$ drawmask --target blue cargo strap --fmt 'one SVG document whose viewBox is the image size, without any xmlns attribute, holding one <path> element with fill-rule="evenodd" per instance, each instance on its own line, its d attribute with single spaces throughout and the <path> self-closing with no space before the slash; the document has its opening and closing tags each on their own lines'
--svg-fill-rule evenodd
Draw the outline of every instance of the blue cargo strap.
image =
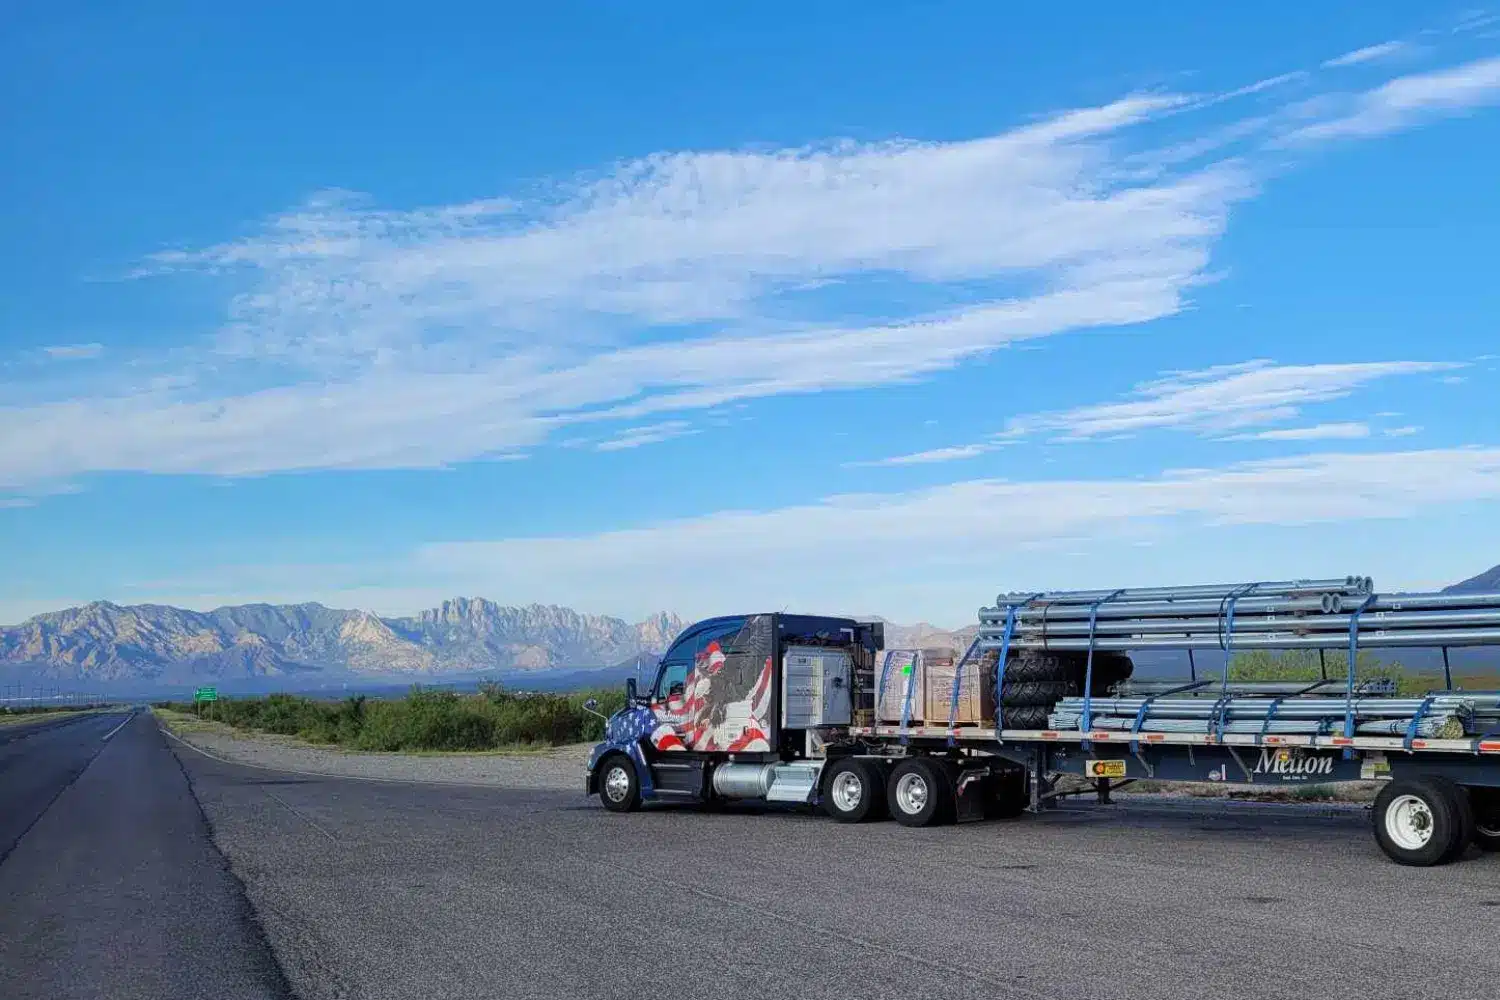
<svg viewBox="0 0 1500 1000">
<path fill-rule="evenodd" d="M 1250 583 L 1234 589 L 1221 601 L 1219 633 L 1220 646 L 1226 653 L 1221 689 L 1221 696 L 1227 696 L 1227 691 L 1232 660 L 1234 636 L 1233 623 L 1235 608 L 1239 599 L 1250 594 L 1259 587 L 1262 583 Z"/>
<path fill-rule="evenodd" d="M 1424 699 L 1408 725 L 1404 741 L 1404 748 L 1408 751 L 1412 750 L 1414 741 L 1416 737 L 1419 724 L 1422 719 L 1429 710 L 1434 700 L 1434 695 L 1428 695 Z"/>
<path fill-rule="evenodd" d="M 1147 718 L 1151 703 L 1161 697 L 1187 692 L 1203 687 L 1209 682 L 1195 680 L 1189 683 L 1168 689 L 1149 696 L 1145 697 L 1137 714 L 1131 731 L 1132 737 L 1130 744 L 1130 749 L 1133 754 L 1139 752 L 1139 735 Z"/>
<path fill-rule="evenodd" d="M 1222 693 L 1217 699 L 1212 709 L 1207 730 L 1209 737 L 1209 742 L 1222 742 L 1223 732 L 1223 727 L 1227 719 L 1234 696 Z"/>
<path fill-rule="evenodd" d="M 1348 668 L 1346 686 L 1346 707 L 1343 734 L 1346 739 L 1353 739 L 1355 734 L 1354 691 L 1356 680 L 1356 670 L 1359 621 L 1362 614 L 1376 600 L 1376 594 L 1371 592 L 1353 612 L 1350 617 L 1349 632 Z M 1344 759 L 1352 759 L 1354 755 L 1353 747 L 1346 745 L 1343 752 Z"/>
<path fill-rule="evenodd" d="M 1087 738 L 1092 726 L 1092 681 L 1096 636 L 1098 610 L 1101 605 L 1119 597 L 1125 590 L 1121 589 L 1095 602 L 1090 607 L 1089 634 L 1084 689 L 1084 701 L 1080 723 L 1080 730 L 1083 735 L 1082 749 L 1091 749 L 1091 741 Z"/>
<path fill-rule="evenodd" d="M 895 651 L 889 649 L 885 654 L 880 677 L 877 684 L 876 701 L 876 720 L 878 725 L 880 709 L 883 701 L 883 696 L 890 669 L 891 661 Z"/>
<path fill-rule="evenodd" d="M 996 666 L 996 682 L 995 687 L 996 713 L 995 726 L 997 743 L 1002 741 L 1004 706 L 1004 682 L 1011 642 L 1014 636 L 1017 614 L 1020 608 L 1027 606 L 1043 596 L 1043 593 L 1035 593 L 1019 604 L 1012 603 L 1006 606 L 1007 616 Z"/>
<path fill-rule="evenodd" d="M 956 740 L 954 732 L 956 713 L 959 701 L 964 667 L 978 646 L 980 640 L 977 635 L 955 667 L 955 677 L 952 685 L 948 723 L 948 746 L 952 747 L 956 746 Z"/>
<path fill-rule="evenodd" d="M 907 671 L 908 681 L 906 685 L 901 719 L 900 740 L 903 745 L 908 744 L 912 697 L 921 672 L 921 653 L 919 649 L 912 651 L 912 661 Z"/>
<path fill-rule="evenodd" d="M 1268 734 L 1271 725 L 1275 718 L 1277 712 L 1284 699 L 1281 697 L 1276 697 L 1272 701 L 1269 707 L 1261 729 L 1260 736 L 1262 743 Z"/>
</svg>

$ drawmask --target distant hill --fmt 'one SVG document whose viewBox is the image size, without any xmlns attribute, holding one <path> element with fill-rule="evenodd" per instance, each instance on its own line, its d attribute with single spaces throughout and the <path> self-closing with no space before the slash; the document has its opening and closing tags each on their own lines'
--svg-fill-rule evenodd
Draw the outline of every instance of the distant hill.
<svg viewBox="0 0 1500 1000">
<path fill-rule="evenodd" d="M 1482 573 L 1455 585 L 1445 588 L 1444 593 L 1465 593 L 1495 591 L 1500 591 L 1500 564 Z"/>
<path fill-rule="evenodd" d="M 676 615 L 664 611 L 636 624 L 556 606 L 505 607 L 483 599 L 457 598 L 412 617 L 382 618 L 366 611 L 333 609 L 317 604 L 230 606 L 202 613 L 164 605 L 124 606 L 102 602 L 36 616 L 18 626 L 0 629 L 0 670 L 34 677 L 111 682 L 170 682 L 222 678 L 270 678 L 297 675 L 308 681 L 325 674 L 420 677 L 490 671 L 538 671 L 602 667 L 661 652 L 686 624 Z"/>
</svg>

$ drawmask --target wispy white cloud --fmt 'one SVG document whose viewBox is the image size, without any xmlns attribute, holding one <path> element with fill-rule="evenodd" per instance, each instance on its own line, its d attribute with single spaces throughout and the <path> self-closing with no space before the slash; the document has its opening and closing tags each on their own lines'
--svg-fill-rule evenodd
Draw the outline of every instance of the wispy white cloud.
<svg viewBox="0 0 1500 1000">
<path fill-rule="evenodd" d="M 1461 362 L 1409 361 L 1300 365 L 1277 365 L 1265 359 L 1178 373 L 1136 386 L 1132 399 L 1012 418 L 1002 432 L 984 441 L 881 460 L 878 464 L 896 465 L 970 458 L 1024 438 L 1046 435 L 1053 441 L 1068 442 L 1123 436 L 1164 429 L 1205 435 L 1226 435 L 1235 440 L 1309 440 L 1368 436 L 1368 426 L 1357 423 L 1325 423 L 1310 427 L 1275 429 L 1260 433 L 1233 435 L 1228 432 L 1296 419 L 1306 406 L 1343 399 L 1370 383 L 1386 378 L 1440 372 L 1463 367 Z"/>
<path fill-rule="evenodd" d="M 1340 68 L 1384 59 L 1406 51 L 1409 47 L 1408 43 L 1397 40 L 1393 40 L 1360 48 L 1328 60 L 1322 64 L 1324 68 Z"/>
<path fill-rule="evenodd" d="M 243 284 L 211 342 L 174 351 L 180 371 L 143 384 L 139 369 L 119 364 L 114 391 L 0 392 L 21 401 L 0 410 L 0 486 L 19 487 L 102 471 L 242 475 L 315 468 L 416 468 L 515 455 L 578 423 L 639 421 L 774 395 L 889 385 L 959 366 L 1003 347 L 1071 331 L 1128 327 L 1182 312 L 1195 286 L 1212 278 L 1211 255 L 1234 207 L 1258 189 L 1257 149 L 1293 130 L 1304 140 L 1384 132 L 1490 100 L 1500 61 L 1481 62 L 1398 79 L 1342 102 L 1262 116 L 1239 136 L 1235 155 L 1202 143 L 1190 169 L 1166 153 L 1236 126 L 1196 122 L 1202 101 L 1178 94 L 1137 94 L 968 141 L 837 142 L 789 149 L 662 153 L 587 176 L 540 185 L 534 198 L 499 197 L 415 210 L 383 209 L 347 192 L 319 195 L 239 241 L 158 254 L 144 273 L 223 272 Z M 879 287 L 940 289 L 949 309 L 914 313 L 903 294 L 880 297 Z M 1132 128 L 1150 121 L 1168 133 L 1153 158 L 1152 141 Z M 1273 93 L 1295 73 L 1238 88 L 1240 93 Z M 1163 390 L 1133 403 L 1138 412 L 1169 405 Z M 1171 418 L 1140 413 L 1139 426 L 1172 426 Z M 853 292 L 863 304 L 857 315 L 839 309 Z M 1093 415 L 1130 423 L 1127 411 Z"/>
<path fill-rule="evenodd" d="M 627 450 L 696 433 L 696 429 L 687 421 L 675 420 L 629 428 L 608 439 L 599 442 L 594 445 L 595 450 L 604 451 Z"/>
<path fill-rule="evenodd" d="M 1359 422 L 1334 422 L 1302 427 L 1280 428 L 1249 434 L 1227 436 L 1224 440 L 1302 441 L 1351 439 L 1361 439 L 1371 436 L 1371 430 L 1367 424 Z"/>
<path fill-rule="evenodd" d="M 890 457 L 872 461 L 846 463 L 851 466 L 891 466 L 931 464 L 976 457 L 1002 446 L 1002 443 L 985 443 L 937 448 L 915 453 Z"/>
<path fill-rule="evenodd" d="M 693 608 L 785 603 L 789 593 L 836 594 L 850 573 L 869 579 L 919 553 L 924 565 L 954 570 L 1013 565 L 1018 546 L 1034 552 L 1085 537 L 1102 546 L 1159 529 L 1172 532 L 1225 526 L 1291 526 L 1409 516 L 1456 502 L 1500 499 L 1500 448 L 1462 448 L 1366 454 L 1335 453 L 1158 474 L 1148 478 L 1038 481 L 973 480 L 905 493 L 832 496 L 815 503 L 762 511 L 731 511 L 639 528 L 583 535 L 432 545 L 420 551 L 415 568 L 494 593 L 520 592 L 522 573 L 531 592 L 595 595 L 611 580 L 650 580 L 653 598 Z M 723 575 L 685 572 L 684 567 L 734 564 L 733 584 L 718 582 Z M 795 582 L 785 576 L 789 557 L 799 566 Z M 852 550 L 862 553 L 854 568 L 842 557 Z"/>
<path fill-rule="evenodd" d="M 62 361 L 91 359 L 99 357 L 103 352 L 103 345 L 98 343 L 85 343 L 87 344 L 57 345 L 43 347 L 42 351 L 49 359 Z"/>
<path fill-rule="evenodd" d="M 1500 57 L 1490 57 L 1447 69 L 1401 77 L 1357 96 L 1344 111 L 1295 129 L 1285 138 L 1290 142 L 1328 141 L 1333 139 L 1377 136 L 1406 128 L 1429 116 L 1449 116 L 1500 103 Z"/>
<path fill-rule="evenodd" d="M 1388 437 L 1403 437 L 1412 436 L 1421 432 L 1424 428 L 1414 425 L 1404 425 L 1385 429 L 1382 433 Z"/>
</svg>

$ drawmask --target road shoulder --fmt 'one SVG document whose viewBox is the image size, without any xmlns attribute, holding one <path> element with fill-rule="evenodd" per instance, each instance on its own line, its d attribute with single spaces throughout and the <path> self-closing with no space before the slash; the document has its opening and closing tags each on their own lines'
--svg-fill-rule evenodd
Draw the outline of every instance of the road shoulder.
<svg viewBox="0 0 1500 1000">
<path fill-rule="evenodd" d="M 371 753 L 310 744 L 287 737 L 246 732 L 218 723 L 202 721 L 178 713 L 157 710 L 154 714 L 165 731 L 196 750 L 231 763 L 296 773 L 362 779 L 527 789 L 579 790 L 591 744 L 580 744 L 526 753 Z"/>
</svg>

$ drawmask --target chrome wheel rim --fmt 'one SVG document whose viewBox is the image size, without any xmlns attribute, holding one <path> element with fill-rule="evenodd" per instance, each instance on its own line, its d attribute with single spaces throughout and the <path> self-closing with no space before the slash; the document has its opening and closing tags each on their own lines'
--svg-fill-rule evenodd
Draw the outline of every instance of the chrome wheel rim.
<svg viewBox="0 0 1500 1000">
<path fill-rule="evenodd" d="M 1434 821 L 1432 812 L 1427 802 L 1417 796 L 1408 794 L 1397 797 L 1386 810 L 1385 823 L 1386 831 L 1391 840 L 1404 850 L 1419 850 L 1431 842 L 1434 832 Z"/>
<path fill-rule="evenodd" d="M 623 766 L 615 764 L 606 774 L 604 787 L 606 796 L 613 802 L 623 802 L 629 793 L 630 785 L 630 776 Z"/>
<path fill-rule="evenodd" d="M 835 777 L 831 789 L 831 796 L 836 807 L 843 812 L 852 812 L 857 809 L 863 798 L 864 784 L 859 775 L 851 771 L 844 771 Z"/>
<path fill-rule="evenodd" d="M 911 815 L 919 814 L 925 807 L 929 798 L 929 787 L 926 778 L 920 774 L 913 772 L 903 775 L 897 782 L 896 795 L 897 803 L 902 812 Z"/>
</svg>

